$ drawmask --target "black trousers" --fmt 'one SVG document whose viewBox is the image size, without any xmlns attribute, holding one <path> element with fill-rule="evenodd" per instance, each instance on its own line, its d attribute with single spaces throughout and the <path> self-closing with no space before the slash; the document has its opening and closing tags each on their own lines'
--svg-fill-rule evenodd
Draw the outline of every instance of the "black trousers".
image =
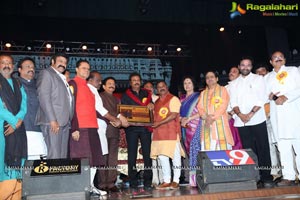
<svg viewBox="0 0 300 200">
<path fill-rule="evenodd" d="M 262 181 L 268 181 L 272 180 L 271 171 L 271 165 L 270 152 L 268 139 L 268 135 L 267 131 L 266 122 L 263 122 L 263 123 L 255 125 L 250 126 L 238 127 L 238 129 L 243 146 L 243 148 L 251 148 L 258 158 L 258 164 L 260 171 L 261 182 Z"/>
<path fill-rule="evenodd" d="M 136 165 L 138 143 L 139 139 L 141 143 L 142 152 L 144 163 L 144 177 L 143 175 L 144 182 L 144 186 L 147 187 L 151 186 L 152 182 L 152 161 L 150 157 L 151 143 L 151 132 L 146 129 L 147 128 L 141 127 L 131 127 L 127 129 L 126 130 L 126 138 L 128 149 L 128 173 L 130 180 L 130 187 L 134 187 L 133 188 L 138 186 L 138 181 Z"/>
</svg>

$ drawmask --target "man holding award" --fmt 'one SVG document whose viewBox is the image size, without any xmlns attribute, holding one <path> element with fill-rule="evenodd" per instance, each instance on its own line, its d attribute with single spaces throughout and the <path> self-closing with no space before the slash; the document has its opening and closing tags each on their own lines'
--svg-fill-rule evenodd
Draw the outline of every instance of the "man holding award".
<svg viewBox="0 0 300 200">
<path fill-rule="evenodd" d="M 140 139 L 142 149 L 142 153 L 144 162 L 144 189 L 147 190 L 151 189 L 152 179 L 152 161 L 150 157 L 151 139 L 151 132 L 150 127 L 144 126 L 137 124 L 133 124 L 125 129 L 127 143 L 128 145 L 128 173 L 130 180 L 130 187 L 133 191 L 137 189 L 138 185 L 138 181 L 136 165 L 138 143 Z M 121 101 L 122 105 L 146 106 L 151 110 L 153 109 L 153 105 L 151 99 L 151 95 L 148 90 L 141 88 L 141 75 L 137 73 L 133 73 L 129 75 L 130 86 L 123 95 Z"/>
</svg>

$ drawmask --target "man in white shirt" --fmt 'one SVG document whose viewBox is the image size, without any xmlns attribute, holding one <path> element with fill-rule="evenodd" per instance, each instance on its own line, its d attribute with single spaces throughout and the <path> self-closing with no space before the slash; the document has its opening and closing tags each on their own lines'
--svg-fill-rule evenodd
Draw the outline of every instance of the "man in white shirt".
<svg viewBox="0 0 300 200">
<path fill-rule="evenodd" d="M 266 118 L 264 109 L 264 105 L 267 101 L 267 97 L 265 89 L 265 83 L 263 77 L 252 73 L 251 71 L 253 67 L 252 65 L 253 61 L 250 57 L 245 57 L 240 60 L 240 63 L 238 67 L 241 75 L 238 78 L 231 82 L 231 90 L 230 99 L 230 103 L 236 116 L 235 119 L 234 126 L 238 128 L 242 142 L 244 148 L 251 148 L 258 158 L 258 165 L 260 168 L 260 186 L 269 187 L 273 187 L 272 177 L 270 174 L 271 165 L 269 145 L 268 140 L 268 136 L 266 124 Z"/>
<path fill-rule="evenodd" d="M 106 132 L 107 132 L 107 128 L 109 121 L 115 127 L 120 127 L 122 123 L 121 120 L 112 114 L 104 107 L 102 99 L 98 92 L 101 86 L 102 82 L 102 78 L 100 73 L 96 71 L 92 71 L 87 79 L 88 83 L 87 85 L 95 96 L 95 105 L 97 113 L 97 120 L 99 128 L 98 127 L 98 132 L 100 140 L 102 152 L 103 156 L 102 154 L 101 160 L 103 160 L 104 166 L 102 166 L 98 169 L 98 173 L 96 177 L 98 181 L 96 187 L 101 190 L 100 191 L 100 195 L 102 193 L 103 195 L 103 190 L 106 191 L 111 191 L 110 189 L 114 186 L 108 187 L 106 185 L 106 181 L 105 177 L 108 172 L 110 166 L 107 166 L 106 159 L 107 156 L 104 155 L 110 154 L 109 149 L 110 144 L 108 142 Z M 116 192 L 117 191 L 117 187 L 114 187 Z"/>
<path fill-rule="evenodd" d="M 270 119 L 270 104 L 268 101 L 264 106 L 266 114 L 267 119 L 266 122 L 268 134 L 269 144 L 270 149 L 271 165 L 272 163 L 271 175 L 273 176 L 273 180 L 279 180 L 280 176 L 281 178 L 280 162 L 279 157 L 279 153 L 277 147 L 277 142 L 274 137 L 273 131 Z M 262 76 L 266 76 L 269 72 L 268 67 L 266 64 L 258 64 L 256 67 L 255 73 Z"/>
<path fill-rule="evenodd" d="M 300 75 L 299 70 L 295 67 L 286 67 L 285 64 L 286 60 L 282 52 L 277 51 L 272 54 L 270 61 L 271 64 L 274 68 L 272 72 L 265 76 L 267 87 L 267 94 L 269 95 L 270 103 L 270 117 L 275 139 L 277 140 L 281 162 L 283 179 L 278 184 L 278 186 L 286 186 L 295 185 L 294 181 L 297 175 L 294 168 L 294 159 L 296 162 L 296 167 L 299 173 L 300 171 L 300 136 L 299 132 L 300 128 L 300 124 L 298 118 L 300 114 Z"/>
</svg>

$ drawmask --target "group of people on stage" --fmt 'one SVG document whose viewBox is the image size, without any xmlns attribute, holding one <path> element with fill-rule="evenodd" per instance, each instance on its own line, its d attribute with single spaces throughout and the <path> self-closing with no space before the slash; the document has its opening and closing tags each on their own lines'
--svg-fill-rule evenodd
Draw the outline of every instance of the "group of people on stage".
<svg viewBox="0 0 300 200">
<path fill-rule="evenodd" d="M 300 136 L 297 132 L 300 125 L 296 117 L 300 115 L 300 73 L 298 68 L 285 66 L 285 56 L 277 50 L 270 56 L 270 63 L 273 67 L 273 71 L 268 73 L 264 65 L 256 70 L 257 74 L 252 73 L 253 61 L 251 57 L 243 57 L 238 66 L 231 68 L 229 75 L 230 82 L 225 87 L 218 84 L 218 74 L 209 70 L 205 75 L 206 86 L 203 91 L 198 92 L 194 78 L 186 75 L 182 82 L 185 93 L 179 98 L 171 94 L 165 81 L 156 82 L 157 96 L 151 82 L 146 82 L 143 88 L 140 74 L 133 72 L 129 77 L 130 87 L 126 90 L 121 99 L 117 99 L 113 94 L 116 88 L 116 80 L 112 77 L 102 78 L 98 71 L 90 71 L 90 63 L 85 60 L 79 60 L 76 64 L 76 76 L 70 81 L 66 72 L 68 58 L 65 54 L 59 53 L 52 56 L 50 66 L 40 72 L 35 81 L 35 61 L 28 57 L 22 59 L 18 64 L 19 77 L 11 76 L 14 70 L 13 57 L 5 54 L 0 55 L 0 198 L 21 199 L 21 169 L 28 156 L 31 142 L 27 138 L 41 138 L 46 147 L 41 154 L 45 154 L 47 159 L 74 158 L 88 158 L 90 163 L 91 181 L 91 192 L 101 195 L 120 190 L 116 187 L 119 138 L 119 128 L 124 127 L 128 146 L 128 177 L 132 192 L 149 191 L 156 185 L 156 189 L 178 189 L 180 177 L 184 174 L 188 177 L 191 186 L 196 186 L 197 155 L 199 151 L 225 150 L 251 148 L 258 158 L 258 164 L 260 171 L 260 187 L 273 187 L 275 183 L 279 186 L 294 185 L 299 176 L 300 164 L 300 145 Z M 139 126 L 131 125 L 124 116 L 118 113 L 117 104 L 147 106 L 154 116 L 153 126 Z M 138 146 L 140 141 L 144 164 L 143 188 L 139 188 L 136 163 Z M 99 92 L 102 84 L 103 92 Z"/>
<path fill-rule="evenodd" d="M 0 159 L 0 199 L 21 199 L 21 182 L 22 176 L 21 172 L 26 159 L 39 159 L 41 155 L 48 159 L 83 158 L 89 158 L 91 177 L 91 192 L 104 196 L 108 191 L 113 192 L 118 191 L 115 182 L 117 178 L 117 166 L 119 139 L 119 130 L 121 126 L 127 127 L 128 123 L 126 118 L 118 114 L 117 107 L 119 100 L 113 95 L 116 85 L 116 80 L 112 77 L 108 77 L 102 81 L 101 73 L 94 71 L 90 72 L 89 62 L 85 60 L 79 60 L 76 65 L 76 75 L 73 80 L 67 81 L 67 77 L 63 74 L 66 70 L 68 58 L 65 54 L 59 53 L 52 56 L 50 66 L 39 73 L 35 80 L 35 62 L 30 57 L 26 57 L 19 61 L 18 66 L 19 77 L 12 76 L 14 69 L 14 62 L 12 56 L 4 54 L 0 55 Z M 98 93 L 102 83 L 103 92 Z M 97 187 L 93 186 L 96 179 Z M 94 177 L 98 170 L 98 176 Z"/>
</svg>

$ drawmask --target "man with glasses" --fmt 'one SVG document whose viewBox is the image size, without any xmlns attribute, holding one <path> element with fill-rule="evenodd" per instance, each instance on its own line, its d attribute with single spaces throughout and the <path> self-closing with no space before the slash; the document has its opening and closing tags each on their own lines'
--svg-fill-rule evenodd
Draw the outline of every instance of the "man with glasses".
<svg viewBox="0 0 300 200">
<path fill-rule="evenodd" d="M 270 118 L 275 138 L 277 142 L 280 155 L 283 179 L 278 184 L 278 186 L 290 186 L 295 184 L 295 179 L 297 175 L 294 168 L 294 159 L 296 162 L 296 167 L 299 174 L 300 170 L 300 133 L 299 135 L 300 125 L 298 117 L 300 114 L 300 73 L 296 67 L 289 67 L 285 66 L 286 60 L 282 52 L 276 50 L 271 57 L 270 62 L 273 67 L 273 71 L 266 75 L 265 78 L 267 85 L 267 94 L 269 95 L 270 103 Z"/>
</svg>

